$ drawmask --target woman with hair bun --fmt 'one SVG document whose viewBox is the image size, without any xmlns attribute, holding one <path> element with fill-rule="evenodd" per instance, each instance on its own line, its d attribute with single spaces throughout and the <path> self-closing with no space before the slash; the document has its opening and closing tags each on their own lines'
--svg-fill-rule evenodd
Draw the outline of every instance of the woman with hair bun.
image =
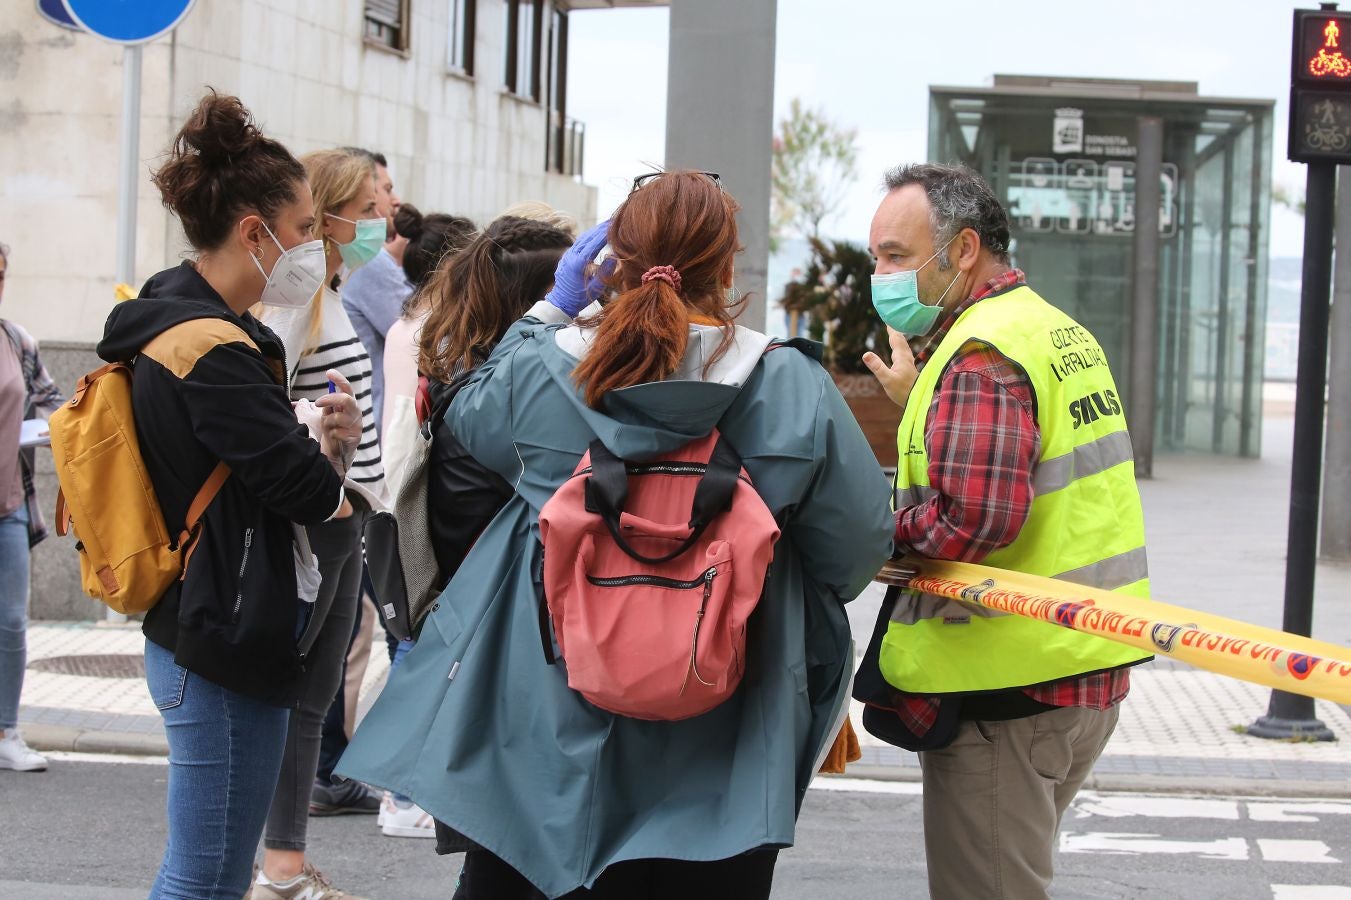
<svg viewBox="0 0 1351 900">
<path fill-rule="evenodd" d="M 462 216 L 438 213 L 423 215 L 413 204 L 404 203 L 394 217 L 396 231 L 408 240 L 401 265 L 405 275 L 415 294 L 423 286 L 444 260 L 469 244 L 478 232 L 472 221 Z M 410 295 L 409 304 L 415 302 Z"/>
<path fill-rule="evenodd" d="M 179 218 L 195 258 L 149 278 L 137 299 L 119 304 L 110 315 L 97 353 L 108 362 L 133 362 L 133 407 L 140 448 L 170 533 L 180 534 L 197 490 L 224 464 L 226 477 L 203 514 L 200 536 L 183 574 L 145 616 L 146 681 L 164 721 L 169 747 L 168 842 L 150 898 L 236 900 L 243 896 L 282 760 L 289 710 L 301 695 L 306 656 L 327 611 L 316 607 L 308 549 L 298 545 L 294 523 L 318 525 L 347 507 L 343 483 L 361 439 L 361 418 L 348 381 L 337 370 L 326 373 L 337 389 L 319 400 L 309 429 L 299 424 L 287 392 L 282 342 L 249 312 L 256 305 L 307 305 L 324 278 L 323 249 L 313 237 L 314 204 L 304 168 L 282 145 L 262 134 L 239 99 L 210 92 L 189 116 L 154 179 L 164 203 Z"/>
<path fill-rule="evenodd" d="M 863 591 L 892 550 L 886 479 L 839 391 L 805 345 L 777 348 L 768 336 L 736 325 L 728 297 L 739 245 L 733 200 L 710 174 L 677 172 L 642 178 L 609 223 L 584 234 L 560 260 L 549 295 L 489 342 L 470 340 L 465 363 L 490 350 L 449 407 L 444 423 L 468 454 L 511 490 L 505 504 L 474 542 L 421 629 L 419 641 L 390 679 L 338 767 L 342 774 L 400 791 L 481 850 L 467 853 L 456 900 L 551 898 L 758 900 L 768 899 L 778 850 L 793 843 L 797 811 L 847 702 L 853 658 L 845 603 Z M 622 460 L 654 460 L 710 433 L 715 426 L 731 445 L 782 533 L 746 634 L 744 679 L 721 705 L 680 721 L 650 721 L 606 712 L 569 687 L 568 656 L 552 666 L 541 641 L 557 642 L 541 609 L 541 508 L 572 475 L 594 440 Z M 598 285 L 590 265 L 608 238 L 615 266 Z M 439 348 L 430 320 L 422 340 L 424 355 Z M 595 317 L 572 320 L 597 297 L 604 305 Z M 488 334 L 465 312 L 467 332 Z"/>
</svg>

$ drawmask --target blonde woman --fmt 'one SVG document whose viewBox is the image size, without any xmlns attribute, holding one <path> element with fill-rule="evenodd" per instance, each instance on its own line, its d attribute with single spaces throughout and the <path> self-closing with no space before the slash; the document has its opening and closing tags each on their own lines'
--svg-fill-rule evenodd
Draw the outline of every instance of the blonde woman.
<svg viewBox="0 0 1351 900">
<path fill-rule="evenodd" d="M 542 201 L 528 200 L 511 205 L 500 213 L 498 217 L 516 217 L 544 223 L 559 229 L 575 240 L 579 231 L 579 223 L 576 217 L 566 211 L 557 209 Z"/>
<path fill-rule="evenodd" d="M 343 662 L 358 610 L 362 578 L 361 532 L 367 512 L 388 505 L 371 400 L 372 367 L 344 309 L 339 292 L 341 271 L 352 271 L 378 254 L 385 237 L 385 220 L 378 215 L 374 170 L 369 158 L 341 150 L 324 150 L 301 156 L 313 195 L 316 237 L 322 240 L 326 268 L 323 286 L 305 306 L 289 308 L 265 307 L 264 320 L 280 337 L 286 350 L 291 401 L 316 400 L 330 392 L 327 370 L 336 370 L 349 380 L 362 412 L 363 434 L 346 481 L 347 503 L 333 521 L 308 528 L 309 541 L 318 559 L 321 581 L 314 614 L 325 617 L 306 663 L 305 684 L 298 706 L 291 710 L 285 753 L 265 832 L 263 865 L 252 892 L 252 900 L 284 900 L 300 895 L 317 900 L 348 896 L 331 887 L 305 857 L 307 825 L 320 750 L 322 723 L 341 683 Z M 345 809 L 375 813 L 380 799 L 359 783 L 349 782 L 342 789 L 362 796 L 341 798 Z"/>
</svg>

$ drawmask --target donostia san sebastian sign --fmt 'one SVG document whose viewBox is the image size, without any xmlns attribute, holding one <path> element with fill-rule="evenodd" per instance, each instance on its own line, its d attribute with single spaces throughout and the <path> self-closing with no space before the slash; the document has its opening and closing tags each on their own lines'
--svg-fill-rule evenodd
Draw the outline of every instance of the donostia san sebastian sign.
<svg viewBox="0 0 1351 900">
<path fill-rule="evenodd" d="M 1083 109 L 1065 107 L 1055 110 L 1049 156 L 1031 157 L 1011 163 L 1008 197 L 1010 210 L 1020 231 L 1128 237 L 1135 228 L 1135 145 L 1124 135 L 1087 133 Z M 1160 177 L 1160 233 L 1167 238 L 1176 234 L 1178 167 L 1164 162 Z"/>
<path fill-rule="evenodd" d="M 1075 153 L 1089 156 L 1127 158 L 1136 156 L 1137 150 L 1127 137 L 1120 135 L 1086 133 L 1082 109 L 1066 107 L 1056 110 L 1053 128 L 1052 153 L 1065 154 Z"/>
</svg>

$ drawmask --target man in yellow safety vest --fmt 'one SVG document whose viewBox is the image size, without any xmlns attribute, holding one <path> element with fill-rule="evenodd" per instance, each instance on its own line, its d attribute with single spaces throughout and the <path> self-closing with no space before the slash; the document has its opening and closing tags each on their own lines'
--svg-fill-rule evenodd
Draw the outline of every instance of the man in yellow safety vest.
<svg viewBox="0 0 1351 900">
<path fill-rule="evenodd" d="M 1089 331 L 1037 295 L 1010 261 L 1008 217 L 987 183 L 974 171 L 961 166 L 911 165 L 892 170 L 870 231 L 873 304 L 891 332 L 891 365 L 869 352 L 863 360 L 902 412 L 895 494 L 897 548 L 931 558 L 976 562 L 1144 597 L 1148 592 L 1143 521 L 1122 401 L 1101 346 Z M 884 680 L 898 691 L 890 711 L 921 750 L 926 847 L 932 897 L 946 900 L 1045 897 L 1052 877 L 1052 852 L 1060 818 L 1105 746 L 1129 686 L 1129 667 L 1150 657 L 1137 650 L 1064 628 L 908 590 L 891 609 L 877 660 Z"/>
</svg>

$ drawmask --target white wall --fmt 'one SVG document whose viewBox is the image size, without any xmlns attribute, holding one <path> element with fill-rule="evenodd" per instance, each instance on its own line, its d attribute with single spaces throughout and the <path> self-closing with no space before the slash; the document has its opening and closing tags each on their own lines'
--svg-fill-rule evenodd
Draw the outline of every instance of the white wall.
<svg viewBox="0 0 1351 900">
<path fill-rule="evenodd" d="M 546 113 L 542 106 L 510 96 L 501 88 L 505 41 L 503 0 L 478 0 L 474 79 L 446 72 L 448 0 L 412 0 L 412 47 L 406 57 L 362 44 L 362 0 L 201 0 L 175 34 L 144 48 L 137 259 L 140 280 L 180 260 L 188 249 L 175 221 L 163 210 L 148 176 L 206 84 L 241 97 L 269 135 L 282 141 L 297 155 L 318 147 L 355 144 L 383 152 L 390 160 L 398 192 L 425 212 L 454 212 L 485 222 L 510 203 L 527 199 L 544 200 L 590 222 L 595 218 L 596 192 L 592 187 L 544 171 Z M 113 299 L 122 50 L 97 39 L 58 28 L 39 17 L 31 0 L 9 0 L 10 13 L 0 25 L 0 99 L 0 149 L 0 240 L 12 246 L 2 315 L 20 322 L 42 340 L 97 340 Z"/>
</svg>

